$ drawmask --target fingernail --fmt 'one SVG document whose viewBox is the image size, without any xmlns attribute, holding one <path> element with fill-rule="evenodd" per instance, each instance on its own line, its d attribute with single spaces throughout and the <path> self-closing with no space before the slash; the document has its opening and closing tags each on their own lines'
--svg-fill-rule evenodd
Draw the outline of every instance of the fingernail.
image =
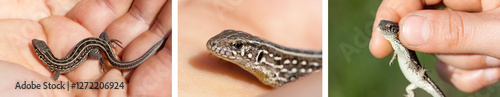
<svg viewBox="0 0 500 97">
<path fill-rule="evenodd" d="M 485 79 L 486 83 L 486 84 L 490 85 L 496 83 L 498 81 L 499 73 L 498 69 L 494 68 L 489 68 L 484 71 L 484 75 L 483 75 Z"/>
<path fill-rule="evenodd" d="M 495 66 L 499 66 L 500 64 L 500 60 L 496 58 L 488 56 L 486 56 L 485 61 L 486 66 L 495 67 Z"/>
<path fill-rule="evenodd" d="M 416 15 L 411 15 L 413 16 L 409 16 L 404 23 L 402 29 L 403 36 L 402 36 L 406 43 L 407 43 L 411 46 L 420 46 L 426 44 L 428 39 L 430 35 L 430 26 L 429 24 L 424 17 Z"/>
</svg>

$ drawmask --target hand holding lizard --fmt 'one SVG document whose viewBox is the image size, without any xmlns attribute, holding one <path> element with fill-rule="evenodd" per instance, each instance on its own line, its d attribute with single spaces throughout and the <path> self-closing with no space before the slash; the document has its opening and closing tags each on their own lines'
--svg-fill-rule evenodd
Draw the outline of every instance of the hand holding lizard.
<svg viewBox="0 0 500 97">
<path fill-rule="evenodd" d="M 403 2 L 396 0 L 384 0 L 380 6 L 376 16 L 374 28 L 378 22 L 383 19 L 387 19 L 393 21 L 399 21 L 400 27 L 400 39 L 403 45 L 410 49 L 420 52 L 429 53 L 435 53 L 438 60 L 437 65 L 437 71 L 443 79 L 448 81 L 461 91 L 468 92 L 473 92 L 497 82 L 500 78 L 500 61 L 496 58 L 500 58 L 500 54 L 497 50 L 500 46 L 495 45 L 498 41 L 500 34 L 497 33 L 499 27 L 498 15 L 500 15 L 500 9 L 493 6 L 499 3 L 493 3 L 476 1 L 460 2 L 453 2 L 453 0 L 434 1 L 430 0 L 416 0 Z M 388 56 L 392 51 L 389 42 L 385 41 L 382 35 L 374 29 L 373 31 L 370 43 L 370 50 L 375 57 L 380 58 Z M 446 10 L 422 10 L 426 7 L 434 7 L 440 3 L 444 3 Z"/>
</svg>

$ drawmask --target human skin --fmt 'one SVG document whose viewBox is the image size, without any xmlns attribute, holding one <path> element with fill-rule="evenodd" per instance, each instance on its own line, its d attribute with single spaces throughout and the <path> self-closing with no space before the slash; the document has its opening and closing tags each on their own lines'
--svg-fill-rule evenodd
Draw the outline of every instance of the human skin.
<svg viewBox="0 0 500 97">
<path fill-rule="evenodd" d="M 0 73 L 0 77 L 4 78 L 0 82 L 1 91 L 0 96 L 46 96 L 50 97 L 59 96 L 171 96 L 171 91 L 171 1 L 159 0 L 155 1 L 109 0 L 90 0 L 84 1 L 74 0 L 70 1 L 66 0 L 57 1 L 35 1 L 5 0 L 0 2 Z M 153 56 L 135 69 L 122 71 L 108 65 L 109 70 L 106 73 L 101 71 L 98 60 L 89 58 L 73 71 L 60 75 L 57 81 L 52 80 L 53 75 L 36 56 L 31 43 L 31 39 L 39 39 L 45 41 L 57 58 L 61 58 L 69 54 L 74 47 L 80 40 L 90 37 L 98 37 L 102 31 L 108 32 L 109 38 L 120 40 L 124 48 L 113 47 L 122 61 L 130 61 L 135 59 L 143 54 L 157 42 L 163 39 L 167 39 L 164 46 L 160 48 L 156 55 Z M 25 81 L 38 83 L 49 82 L 53 83 L 61 81 L 65 83 L 69 81 L 70 83 L 79 82 L 126 82 L 125 89 L 70 89 L 70 91 L 63 90 L 45 89 L 26 90 L 14 89 L 16 82 L 22 83 Z"/>
<path fill-rule="evenodd" d="M 279 1 L 252 1 L 238 0 L 230 2 L 226 2 L 222 0 L 179 0 L 179 65 L 178 72 L 179 96 L 196 97 L 202 96 L 207 97 L 215 97 L 232 96 L 239 97 L 243 96 L 250 97 L 262 95 L 273 96 L 279 95 L 285 93 L 292 94 L 305 94 L 292 85 L 288 85 L 280 88 L 274 89 L 261 83 L 258 79 L 246 71 L 236 65 L 220 59 L 208 52 L 206 42 L 212 37 L 227 29 L 240 30 L 276 43 L 288 47 L 304 49 L 321 50 L 322 45 L 321 32 L 321 0 L 304 2 L 299 0 L 294 0 L 285 2 Z M 311 82 L 307 78 L 291 84 L 305 83 L 308 85 L 302 86 L 302 91 L 309 85 L 314 86 L 315 91 L 309 88 L 311 94 L 321 95 L 321 71 L 310 75 Z M 295 91 L 291 90 L 287 90 L 284 88 L 295 88 Z"/>
<path fill-rule="evenodd" d="M 498 17 L 500 13 L 498 6 L 500 2 L 492 0 L 400 0 L 384 0 L 380 5 L 375 20 L 373 28 L 372 37 L 370 41 L 370 50 L 373 56 L 377 58 L 382 58 L 386 57 L 393 52 L 389 42 L 375 29 L 381 19 L 399 23 L 400 29 L 399 37 L 403 45 L 408 48 L 419 52 L 432 53 L 437 57 L 436 68 L 438 73 L 441 78 L 455 86 L 459 90 L 470 93 L 491 85 L 497 82 L 500 77 L 500 62 L 498 59 L 500 55 L 497 48 L 500 48 L 497 44 L 499 38 L 498 29 L 499 24 Z M 423 9 L 424 7 L 431 8 L 441 3 L 447 8 L 444 10 Z"/>
</svg>

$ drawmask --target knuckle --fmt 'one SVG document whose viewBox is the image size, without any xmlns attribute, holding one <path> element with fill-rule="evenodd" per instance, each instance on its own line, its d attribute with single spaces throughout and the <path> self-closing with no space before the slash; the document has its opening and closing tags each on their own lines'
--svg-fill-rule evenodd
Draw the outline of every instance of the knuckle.
<svg viewBox="0 0 500 97">
<path fill-rule="evenodd" d="M 445 20 L 443 20 L 435 27 L 438 27 L 437 32 L 441 34 L 439 35 L 443 40 L 443 47 L 446 48 L 450 49 L 457 48 L 462 48 L 468 44 L 470 40 L 474 33 L 469 33 L 472 31 L 466 31 L 469 30 L 474 30 L 472 29 L 466 29 L 464 23 L 464 22 L 468 21 L 469 17 L 468 15 L 459 13 L 460 12 L 448 12 L 447 14 L 443 14 L 442 18 L 443 17 L 447 17 L 449 19 Z"/>
</svg>

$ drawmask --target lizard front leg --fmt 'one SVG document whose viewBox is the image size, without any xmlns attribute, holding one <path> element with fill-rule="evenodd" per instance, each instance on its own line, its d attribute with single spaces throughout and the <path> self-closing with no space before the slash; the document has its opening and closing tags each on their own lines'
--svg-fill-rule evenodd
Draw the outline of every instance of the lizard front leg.
<svg viewBox="0 0 500 97">
<path fill-rule="evenodd" d="M 393 54 L 393 55 L 389 63 L 390 67 L 391 66 L 393 62 L 396 58 L 397 54 L 395 50 Z"/>
</svg>

